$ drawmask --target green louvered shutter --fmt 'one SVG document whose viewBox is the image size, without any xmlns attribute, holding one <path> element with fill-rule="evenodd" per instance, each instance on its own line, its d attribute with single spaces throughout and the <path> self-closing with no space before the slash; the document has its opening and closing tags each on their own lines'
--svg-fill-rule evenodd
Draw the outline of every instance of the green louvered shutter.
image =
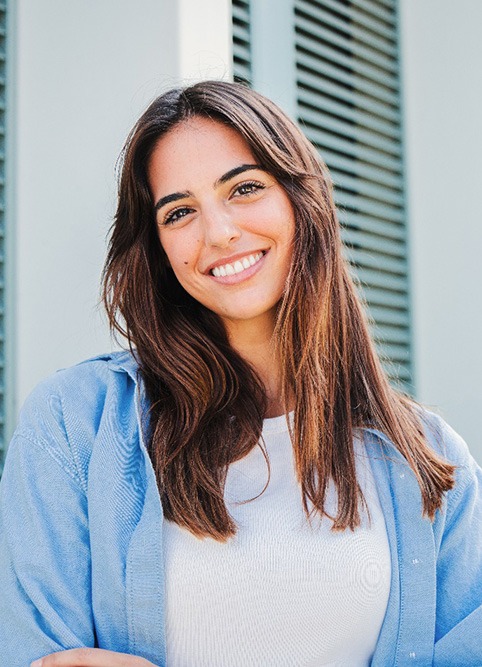
<svg viewBox="0 0 482 667">
<path fill-rule="evenodd" d="M 236 81 L 247 82 L 251 82 L 251 54 L 250 29 L 249 0 L 233 0 L 232 4 L 233 38 L 234 77 Z"/>
<path fill-rule="evenodd" d="M 404 389 L 411 390 L 411 346 L 407 254 L 406 218 L 405 214 L 400 97 L 397 2 L 393 0 L 295 0 L 297 95 L 299 121 L 309 138 L 319 149 L 333 176 L 347 254 L 368 304 L 376 343 L 391 378 L 399 381 Z"/>
<path fill-rule="evenodd" d="M 408 391 L 412 390 L 409 294 L 401 130 L 397 0 L 293 0 L 294 43 L 292 50 L 296 59 L 296 80 L 294 84 L 298 121 L 310 140 L 318 147 L 332 174 L 335 184 L 343 238 L 355 277 L 367 302 L 377 346 L 391 379 Z M 234 67 L 235 75 L 242 72 L 235 57 Z"/>
<path fill-rule="evenodd" d="M 3 461 L 5 450 L 5 414 L 6 410 L 5 391 L 5 348 L 6 344 L 5 337 L 6 330 L 5 323 L 5 208 L 5 141 L 6 123 L 5 119 L 6 111 L 5 105 L 6 91 L 6 14 L 7 10 L 5 2 L 0 2 L 0 474 L 3 467 Z"/>
</svg>

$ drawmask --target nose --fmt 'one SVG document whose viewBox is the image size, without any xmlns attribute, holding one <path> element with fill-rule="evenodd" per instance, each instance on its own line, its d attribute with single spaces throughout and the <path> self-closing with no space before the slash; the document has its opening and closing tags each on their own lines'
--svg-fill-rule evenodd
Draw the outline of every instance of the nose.
<svg viewBox="0 0 482 667">
<path fill-rule="evenodd" d="M 203 213 L 203 220 L 204 238 L 206 246 L 212 246 L 226 248 L 232 243 L 239 239 L 241 235 L 241 231 L 230 213 L 221 205 L 211 208 Z"/>
</svg>

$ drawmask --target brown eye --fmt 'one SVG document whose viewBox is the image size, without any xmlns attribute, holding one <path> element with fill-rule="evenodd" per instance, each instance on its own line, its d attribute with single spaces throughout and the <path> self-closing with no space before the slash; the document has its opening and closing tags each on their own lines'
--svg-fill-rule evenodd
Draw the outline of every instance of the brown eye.
<svg viewBox="0 0 482 667">
<path fill-rule="evenodd" d="M 193 209 L 186 207 L 180 207 L 175 209 L 167 214 L 164 219 L 162 224 L 165 225 L 173 224 L 184 217 L 190 213 Z"/>
<path fill-rule="evenodd" d="M 248 181 L 250 182 L 245 182 L 237 186 L 234 191 L 234 195 L 247 196 L 253 194 L 258 191 L 264 189 L 265 186 L 262 183 L 253 181 Z"/>
</svg>

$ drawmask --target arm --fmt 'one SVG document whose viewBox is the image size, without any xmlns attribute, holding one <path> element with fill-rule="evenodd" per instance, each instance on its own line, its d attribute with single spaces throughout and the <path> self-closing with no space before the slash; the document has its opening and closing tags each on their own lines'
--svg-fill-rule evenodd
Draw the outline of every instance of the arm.
<svg viewBox="0 0 482 667">
<path fill-rule="evenodd" d="M 3 661 L 5 665 L 24 667 L 36 658 L 61 649 L 96 645 L 90 601 L 90 559 L 86 499 L 74 470 L 58 442 L 46 442 L 46 433 L 41 429 L 39 434 L 20 432 L 14 437 L 9 449 L 1 486 L 0 503 L 0 586 L 2 601 L 0 609 L 0 643 Z"/>
<path fill-rule="evenodd" d="M 88 529 L 85 497 L 74 475 L 66 470 L 45 448 L 21 436 L 16 436 L 12 441 L 1 487 L 0 538 L 0 585 L 3 601 L 0 611 L 0 641 L 2 660 L 11 667 L 25 667 L 35 658 L 35 667 L 154 667 L 152 663 L 140 657 L 94 648 L 95 638 L 90 603 L 90 562 Z"/>
<path fill-rule="evenodd" d="M 455 448 L 457 456 L 455 461 L 458 465 L 456 486 L 448 495 L 445 520 L 439 534 L 440 543 L 437 564 L 437 609 L 434 665 L 441 667 L 458 664 L 469 665 L 482 665 L 482 471 L 470 455 L 464 441 L 444 423 L 443 428 L 448 454 Z"/>
<path fill-rule="evenodd" d="M 156 667 L 152 663 L 140 657 L 132 656 L 127 654 L 108 651 L 100 649 L 74 649 L 52 654 L 45 657 L 32 663 L 31 667 Z"/>
<path fill-rule="evenodd" d="M 93 481 L 89 479 L 91 456 L 105 405 L 105 397 L 112 377 L 122 385 L 124 378 L 117 374 L 111 374 L 106 365 L 97 363 L 78 366 L 56 374 L 39 385 L 27 400 L 21 412 L 18 426 L 8 452 L 0 493 L 0 664 L 10 667 L 27 667 L 33 661 L 54 653 L 55 660 L 79 657 L 70 650 L 94 651 L 96 658 L 106 652 L 100 650 L 93 610 L 92 593 L 110 595 L 110 589 L 92 591 L 91 541 L 92 537 L 90 515 L 92 508 L 88 493 Z M 122 604 L 113 606 L 106 617 L 100 607 L 99 633 L 113 630 L 103 647 L 116 651 L 129 652 L 127 628 L 123 622 L 126 611 Z M 113 391 L 118 396 L 118 387 L 115 383 Z M 102 522 L 97 521 L 98 530 L 102 530 Z M 97 502 L 100 490 L 97 485 Z"/>
</svg>

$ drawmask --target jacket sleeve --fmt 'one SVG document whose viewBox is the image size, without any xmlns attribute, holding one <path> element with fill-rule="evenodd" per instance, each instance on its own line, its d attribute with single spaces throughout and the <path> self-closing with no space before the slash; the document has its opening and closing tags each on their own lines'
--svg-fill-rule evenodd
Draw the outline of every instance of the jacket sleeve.
<svg viewBox="0 0 482 667">
<path fill-rule="evenodd" d="M 440 543 L 437 564 L 437 608 L 434 664 L 438 667 L 461 665 L 466 667 L 482 665 L 482 471 L 471 456 L 465 443 L 451 428 L 443 424 L 444 439 L 446 444 L 448 457 L 457 464 L 456 485 L 448 495 L 446 512 L 439 536 Z"/>
<path fill-rule="evenodd" d="M 83 482 L 72 459 L 61 420 L 61 401 L 49 385 L 44 383 L 31 395 L 22 413 L 20 424 L 9 447 L 0 489 L 0 642 L 1 664 L 11 667 L 28 667 L 31 661 L 49 653 L 64 649 L 96 645 L 91 608 L 90 559 L 86 496 Z"/>
</svg>

